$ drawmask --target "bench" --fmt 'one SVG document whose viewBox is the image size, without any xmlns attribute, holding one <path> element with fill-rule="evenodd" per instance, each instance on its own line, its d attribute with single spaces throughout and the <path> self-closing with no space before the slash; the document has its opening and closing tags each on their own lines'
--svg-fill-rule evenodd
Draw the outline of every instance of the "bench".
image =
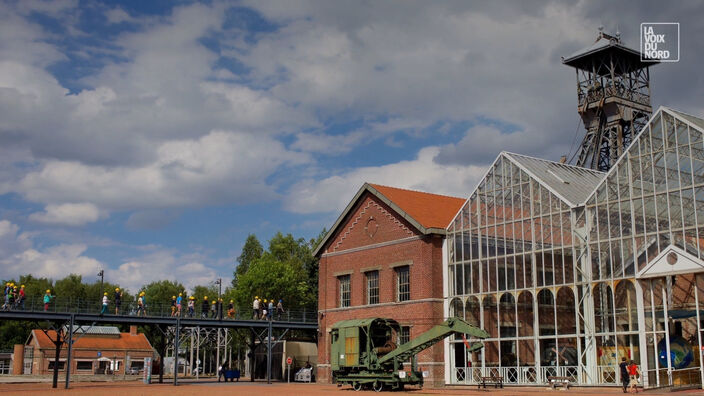
<svg viewBox="0 0 704 396">
<path fill-rule="evenodd" d="M 547 378 L 552 388 L 552 389 L 556 389 L 557 386 L 560 386 L 566 388 L 564 389 L 569 389 L 570 385 L 570 382 L 571 378 L 566 376 L 548 376 Z"/>
<path fill-rule="evenodd" d="M 478 384 L 478 389 L 481 389 L 482 387 L 486 389 L 486 387 L 487 383 L 492 384 L 493 384 L 495 388 L 503 388 L 503 378 L 504 377 L 500 376 L 490 375 L 492 376 L 483 376 L 479 377 L 480 380 Z"/>
</svg>

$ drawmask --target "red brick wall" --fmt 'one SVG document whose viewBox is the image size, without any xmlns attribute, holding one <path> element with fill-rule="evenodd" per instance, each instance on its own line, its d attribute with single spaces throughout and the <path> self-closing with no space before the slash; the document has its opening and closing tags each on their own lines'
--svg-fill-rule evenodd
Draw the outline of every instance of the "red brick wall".
<svg viewBox="0 0 704 396">
<path fill-rule="evenodd" d="M 375 317 L 386 317 L 395 319 L 403 326 L 411 326 L 411 339 L 443 321 L 442 286 L 442 247 L 443 237 L 436 235 L 423 235 L 388 206 L 372 195 L 367 193 L 359 202 L 325 247 L 320 262 L 319 295 L 320 327 L 318 350 L 318 381 L 330 382 L 329 353 L 329 331 L 334 324 L 342 320 Z M 430 378 L 425 379 L 428 386 L 444 384 L 443 366 L 428 363 L 444 361 L 442 342 L 418 354 L 419 367 L 430 372 Z M 396 304 L 396 274 L 394 266 L 400 263 L 409 263 L 411 300 Z M 379 304 L 366 305 L 366 279 L 363 271 L 369 269 L 379 270 Z M 339 309 L 337 277 L 341 274 L 350 274 L 351 284 L 351 307 Z M 416 238 L 398 243 L 391 242 L 412 237 Z"/>
</svg>

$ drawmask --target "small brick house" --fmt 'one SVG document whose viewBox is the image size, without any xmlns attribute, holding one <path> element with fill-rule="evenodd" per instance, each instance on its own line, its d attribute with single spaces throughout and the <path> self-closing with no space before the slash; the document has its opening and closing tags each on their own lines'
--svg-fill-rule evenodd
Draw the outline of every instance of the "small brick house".
<svg viewBox="0 0 704 396">
<path fill-rule="evenodd" d="M 74 336 L 77 340 L 73 343 L 71 363 L 71 374 L 108 374 L 123 375 L 126 363 L 131 368 L 143 369 L 145 357 L 153 358 L 155 352 L 147 338 L 143 333 L 138 333 L 136 326 L 130 326 L 130 333 L 121 333 L 117 327 L 109 326 L 85 326 L 74 329 Z M 15 345 L 15 373 L 34 374 L 48 374 L 52 372 L 55 356 L 55 346 L 51 339 L 55 339 L 56 335 L 55 330 L 48 330 L 49 336 L 39 329 L 33 329 L 25 345 Z M 66 368 L 67 346 L 64 343 L 59 356 L 59 371 L 64 373 Z"/>
<path fill-rule="evenodd" d="M 396 319 L 402 327 L 399 342 L 404 343 L 445 320 L 443 313 L 443 247 L 446 227 L 464 204 L 464 199 L 365 183 L 344 210 L 313 254 L 320 258 L 319 275 L 319 296 L 318 381 L 331 382 L 329 358 L 330 328 L 341 320 L 375 317 L 386 317 Z M 427 386 L 444 386 L 444 357 L 443 344 L 439 343 L 417 355 L 419 368 L 430 373 L 426 381 Z"/>
</svg>

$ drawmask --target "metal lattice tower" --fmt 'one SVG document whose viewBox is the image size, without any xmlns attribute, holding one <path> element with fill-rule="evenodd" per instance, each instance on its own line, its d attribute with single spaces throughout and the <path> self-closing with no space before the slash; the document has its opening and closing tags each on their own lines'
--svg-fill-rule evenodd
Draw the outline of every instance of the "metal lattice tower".
<svg viewBox="0 0 704 396">
<path fill-rule="evenodd" d="M 578 110 L 587 131 L 576 154 L 576 165 L 601 171 L 607 171 L 630 144 L 635 136 L 647 122 L 652 112 L 650 96 L 650 80 L 649 67 L 658 61 L 642 60 L 641 53 L 622 44 L 619 33 L 613 36 L 605 33 L 600 26 L 598 37 L 594 44 L 562 60 L 564 64 L 575 68 L 577 77 Z"/>
</svg>

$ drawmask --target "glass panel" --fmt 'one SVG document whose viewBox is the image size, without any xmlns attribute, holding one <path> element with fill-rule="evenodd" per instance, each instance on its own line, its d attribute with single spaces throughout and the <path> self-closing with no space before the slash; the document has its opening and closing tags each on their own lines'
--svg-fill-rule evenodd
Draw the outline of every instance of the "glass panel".
<svg viewBox="0 0 704 396">
<path fill-rule="evenodd" d="M 490 334 L 490 338 L 498 338 L 498 317 L 496 300 L 493 296 L 489 295 L 484 297 L 482 304 L 484 319 L 484 330 Z"/>
<path fill-rule="evenodd" d="M 528 291 L 524 291 L 519 295 L 517 308 L 518 310 L 518 321 L 522 324 L 518 327 L 519 337 L 528 336 L 532 337 L 534 334 L 534 320 L 533 297 L 532 293 Z"/>
<path fill-rule="evenodd" d="M 614 318 L 613 299 L 611 289 L 609 286 L 603 283 L 600 283 L 594 287 L 594 296 L 595 325 L 596 333 L 605 333 L 614 331 Z"/>
<path fill-rule="evenodd" d="M 466 305 L 465 312 L 466 321 L 472 325 L 476 326 L 480 326 L 480 304 L 478 299 L 474 296 L 470 296 L 467 301 Z"/>
<path fill-rule="evenodd" d="M 557 313 L 557 321 L 558 333 L 559 335 L 576 334 L 575 298 L 572 289 L 567 287 L 563 287 L 558 290 L 556 307 Z"/>
<path fill-rule="evenodd" d="M 539 292 L 537 297 L 538 303 L 539 335 L 554 335 L 556 329 L 554 311 L 555 306 L 554 299 L 552 292 L 548 289 L 544 289 Z"/>
<path fill-rule="evenodd" d="M 632 282 L 628 280 L 623 280 L 616 286 L 615 293 L 615 312 L 616 330 L 621 332 L 636 331 L 638 330 L 638 321 L 635 288 Z"/>
</svg>

